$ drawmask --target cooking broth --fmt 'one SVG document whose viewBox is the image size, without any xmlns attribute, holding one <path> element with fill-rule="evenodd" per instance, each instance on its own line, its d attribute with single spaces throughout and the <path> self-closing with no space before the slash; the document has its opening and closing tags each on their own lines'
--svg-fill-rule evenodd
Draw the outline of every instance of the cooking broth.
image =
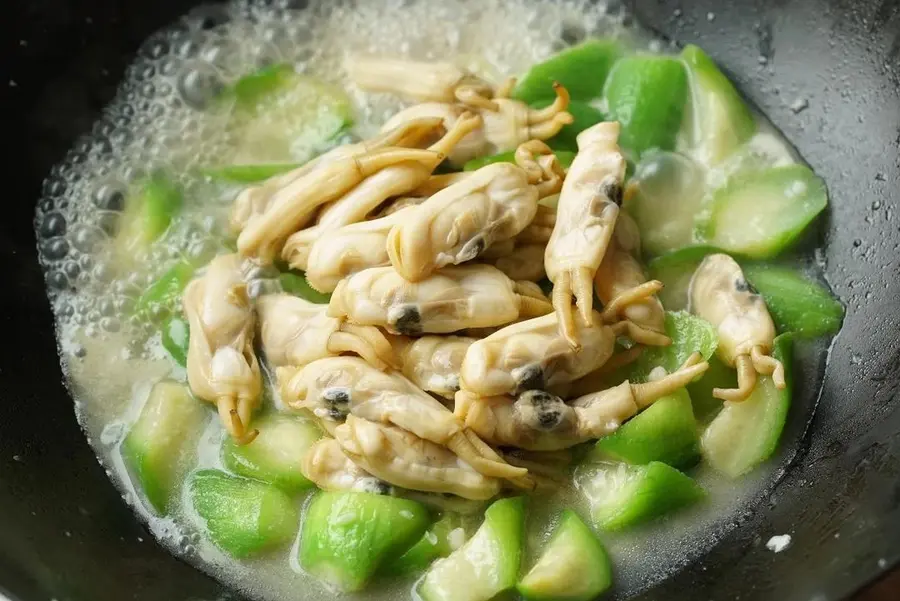
<svg viewBox="0 0 900 601">
<path fill-rule="evenodd" d="M 348 91 L 354 110 L 353 138 L 367 138 L 405 103 L 393 95 L 364 93 L 346 79 L 341 63 L 349 51 L 410 57 L 420 60 L 457 60 L 493 84 L 520 73 L 562 48 L 590 37 L 617 37 L 636 47 L 666 52 L 668 47 L 601 3 L 565 0 L 399 0 L 347 1 L 313 0 L 303 9 L 290 2 L 242 2 L 222 7 L 202 7 L 148 41 L 129 70 L 119 94 L 92 130 L 48 177 L 35 220 L 50 302 L 56 317 L 60 355 L 80 422 L 100 460 L 125 497 L 164 545 L 229 585 L 259 599 L 322 599 L 328 588 L 304 573 L 297 561 L 297 544 L 251 560 L 235 561 L 204 538 L 189 503 L 181 502 L 171 517 L 159 518 L 147 511 L 124 466 L 118 446 L 146 400 L 151 384 L 167 376 L 184 382 L 185 370 L 173 363 L 161 345 L 159 331 L 131 315 L 137 296 L 179 259 L 211 257 L 223 248 L 229 207 L 240 187 L 205 178 L 199 170 L 215 164 L 308 160 L 323 149 L 312 144 L 282 148 L 240 143 L 227 127 L 235 108 L 211 101 L 218 90 L 266 64 L 287 62 L 302 74 L 314 76 Z M 727 480 L 703 465 L 691 473 L 709 493 L 709 499 L 662 521 L 603 538 L 614 563 L 617 588 L 628 593 L 643 589 L 705 552 L 747 512 L 775 480 L 812 408 L 816 386 L 803 391 L 807 398 L 794 401 L 788 431 L 777 457 L 738 481 Z M 136 177 L 162 166 L 175 175 L 185 191 L 184 210 L 148 253 L 118 254 L 113 237 L 123 198 Z M 532 499 L 529 508 L 527 557 L 536 557 L 561 508 L 569 507 L 589 515 L 583 495 L 572 485 L 549 497 Z M 760 130 L 754 143 L 774 163 L 799 160 L 793 148 L 759 115 Z M 198 467 L 222 467 L 218 448 L 226 433 L 212 416 L 193 459 Z M 827 345 L 822 342 L 802 344 L 797 354 L 810 381 L 820 382 Z M 361 594 L 373 599 L 409 599 L 413 581 L 374 582 Z M 800 259 L 807 274 L 819 280 L 821 271 L 810 251 Z M 284 115 L 274 111 L 267 127 L 284 128 Z M 725 177 L 717 170 L 710 179 Z"/>
</svg>

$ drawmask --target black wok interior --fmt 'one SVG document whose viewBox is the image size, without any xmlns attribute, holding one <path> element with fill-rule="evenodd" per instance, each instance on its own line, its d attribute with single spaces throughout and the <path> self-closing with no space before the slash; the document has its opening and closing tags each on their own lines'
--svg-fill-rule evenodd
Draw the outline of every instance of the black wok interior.
<svg viewBox="0 0 900 601">
<path fill-rule="evenodd" d="M 630 4 L 640 20 L 678 42 L 699 44 L 721 63 L 752 101 L 764 111 L 827 182 L 832 200 L 826 226 L 825 271 L 835 292 L 847 308 L 847 318 L 833 348 L 821 398 L 808 431 L 791 433 L 802 438 L 800 450 L 775 488 L 712 551 L 638 597 L 649 599 L 734 599 L 827 600 L 845 598 L 900 562 L 900 4 L 896 0 L 637 0 Z M 140 525 L 105 475 L 78 426 L 61 376 L 51 315 L 36 257 L 32 218 L 42 180 L 113 95 L 124 70 L 145 37 L 192 8 L 192 1 L 123 2 L 116 0 L 35 0 L 12 3 L 11 29 L 4 36 L 2 94 L 7 146 L 6 182 L 0 251 L 7 281 L 2 297 L 0 359 L 0 591 L 16 601 L 210 600 L 235 598 L 212 579 L 168 554 Z M 793 547 L 774 555 L 764 544 L 774 534 L 791 533 Z M 790 107 L 801 98 L 809 103 L 796 114 Z"/>
</svg>

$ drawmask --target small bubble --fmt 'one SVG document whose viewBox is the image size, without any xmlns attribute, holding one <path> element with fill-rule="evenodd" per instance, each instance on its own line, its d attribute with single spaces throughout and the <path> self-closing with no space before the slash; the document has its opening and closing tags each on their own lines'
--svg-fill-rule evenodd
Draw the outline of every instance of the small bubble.
<svg viewBox="0 0 900 601">
<path fill-rule="evenodd" d="M 193 108 L 202 109 L 216 96 L 220 93 L 224 85 L 213 67 L 206 63 L 196 61 L 186 65 L 178 79 L 177 88 L 184 101 Z"/>
<path fill-rule="evenodd" d="M 65 238 L 55 238 L 48 241 L 42 245 L 42 251 L 45 258 L 51 260 L 58 260 L 63 258 L 68 254 L 69 248 L 69 244 Z"/>
<path fill-rule="evenodd" d="M 190 24 L 204 30 L 209 30 L 215 28 L 228 22 L 231 18 L 229 10 L 224 6 L 216 4 L 205 4 L 197 7 L 191 10 L 186 17 L 186 21 Z"/>
<path fill-rule="evenodd" d="M 120 328 L 120 324 L 118 320 L 112 317 L 103 317 L 100 321 L 100 328 L 105 331 L 111 333 L 118 332 Z"/>
<path fill-rule="evenodd" d="M 87 352 L 86 348 L 83 345 L 77 344 L 72 348 L 72 353 L 75 357 L 79 358 L 83 358 L 86 356 Z"/>
<path fill-rule="evenodd" d="M 59 271 L 48 274 L 47 278 L 49 287 L 56 290 L 66 290 L 69 286 L 69 281 L 65 274 Z"/>
<path fill-rule="evenodd" d="M 862 359 L 861 355 L 854 353 L 852 353 L 850 359 L 851 364 L 858 365 L 862 363 Z"/>
<path fill-rule="evenodd" d="M 99 282 L 107 282 L 111 280 L 113 276 L 113 269 L 106 261 L 100 261 L 94 268 L 92 273 L 94 278 Z"/>
<path fill-rule="evenodd" d="M 110 211 L 121 211 L 124 206 L 125 193 L 124 188 L 120 183 L 103 183 L 94 193 L 93 198 L 95 206 L 101 210 Z"/>
<path fill-rule="evenodd" d="M 878 210 L 881 208 L 882 204 L 880 200 L 876 200 L 872 202 L 871 207 L 872 210 Z"/>
<path fill-rule="evenodd" d="M 81 272 L 81 269 L 78 264 L 74 261 L 67 261 L 63 266 L 63 271 L 70 280 L 74 280 L 78 277 Z"/>
<path fill-rule="evenodd" d="M 41 236 L 46 237 L 61 236 L 65 234 L 66 230 L 66 222 L 65 217 L 60 213 L 56 212 L 52 212 L 45 215 L 40 228 Z"/>
<path fill-rule="evenodd" d="M 73 231 L 71 238 L 73 247 L 82 252 L 88 253 L 92 252 L 103 238 L 103 232 L 98 228 L 86 225 L 82 225 Z"/>
</svg>

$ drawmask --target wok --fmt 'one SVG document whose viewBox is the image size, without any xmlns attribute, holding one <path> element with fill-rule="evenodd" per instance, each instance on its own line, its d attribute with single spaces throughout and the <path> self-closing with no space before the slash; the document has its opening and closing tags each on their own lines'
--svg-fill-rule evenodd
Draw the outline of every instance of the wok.
<svg viewBox="0 0 900 601">
<path fill-rule="evenodd" d="M 684 550 L 686 564 L 673 574 L 658 573 L 643 591 L 618 591 L 645 599 L 763 599 L 828 601 L 847 597 L 900 563 L 900 3 L 896 0 L 636 0 L 631 7 L 640 20 L 680 43 L 697 42 L 719 61 L 751 100 L 767 114 L 827 182 L 832 200 L 824 229 L 826 276 L 847 308 L 846 322 L 831 351 L 823 387 L 812 421 L 799 420 L 786 435 L 788 446 L 799 439 L 799 452 L 782 457 L 785 469 L 779 482 L 710 549 Z M 6 279 L 0 315 L 0 592 L 20 601 L 209 600 L 235 598 L 207 575 L 172 557 L 142 528 L 105 475 L 78 426 L 59 368 L 52 319 L 36 257 L 32 218 L 42 179 L 113 96 L 124 69 L 145 38 L 192 8 L 192 1 L 120 2 L 110 0 L 10 2 L 13 13 L 4 41 L 3 110 L 8 147 L 0 252 Z M 794 545 L 777 555 L 764 546 L 773 534 L 790 533 Z M 816 403 L 816 383 L 807 381 L 797 393 L 801 403 Z"/>
</svg>

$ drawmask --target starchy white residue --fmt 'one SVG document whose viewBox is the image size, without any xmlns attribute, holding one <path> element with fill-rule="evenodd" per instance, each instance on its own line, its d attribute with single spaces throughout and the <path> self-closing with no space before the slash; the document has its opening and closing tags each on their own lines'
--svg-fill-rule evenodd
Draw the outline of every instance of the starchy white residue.
<svg viewBox="0 0 900 601">
<path fill-rule="evenodd" d="M 778 553 L 789 547 L 791 543 L 791 536 L 787 534 L 772 536 L 766 544 L 766 547 L 773 552 Z"/>
</svg>

